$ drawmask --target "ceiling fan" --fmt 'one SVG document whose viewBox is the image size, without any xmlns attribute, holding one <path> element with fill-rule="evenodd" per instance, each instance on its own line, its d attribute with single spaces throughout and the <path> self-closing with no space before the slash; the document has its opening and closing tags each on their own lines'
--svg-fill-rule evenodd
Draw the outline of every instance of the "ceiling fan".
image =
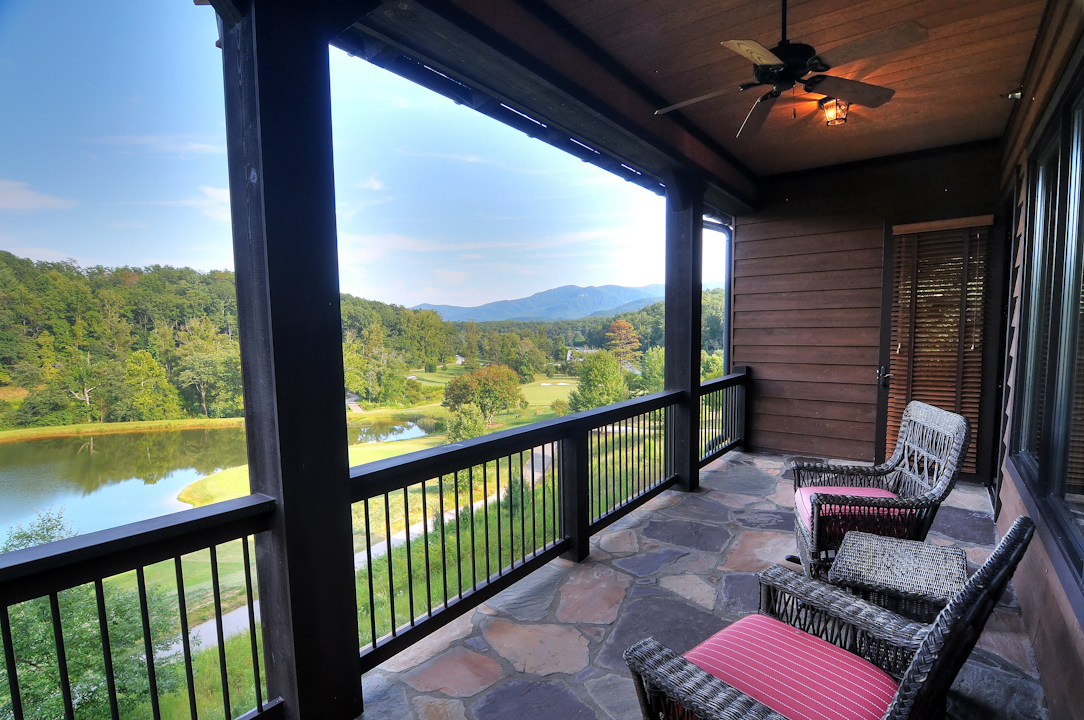
<svg viewBox="0 0 1084 720">
<path fill-rule="evenodd" d="M 782 93 L 800 83 L 805 91 L 869 107 L 878 107 L 889 101 L 896 92 L 892 89 L 825 74 L 831 69 L 859 59 L 893 51 L 924 42 L 928 36 L 927 28 L 914 22 L 904 22 L 820 54 L 809 44 L 790 42 L 787 38 L 787 0 L 782 0 L 782 37 L 778 44 L 769 50 L 755 40 L 730 40 L 721 44 L 754 63 L 754 81 L 739 85 L 739 91 L 769 85 L 773 88 L 757 99 L 738 132 L 738 136 L 754 134 L 760 129 L 776 100 Z M 659 115 L 728 93 L 728 87 L 657 110 L 654 114 Z"/>
</svg>

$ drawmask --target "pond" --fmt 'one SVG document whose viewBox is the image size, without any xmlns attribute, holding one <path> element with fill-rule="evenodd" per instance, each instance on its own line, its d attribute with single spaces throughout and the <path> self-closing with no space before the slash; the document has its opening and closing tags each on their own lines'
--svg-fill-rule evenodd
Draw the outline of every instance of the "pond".
<svg viewBox="0 0 1084 720">
<path fill-rule="evenodd" d="M 236 427 L 64 437 L 0 444 L 0 545 L 15 524 L 26 525 L 40 511 L 64 509 L 64 518 L 82 534 L 191 508 L 175 498 L 187 485 L 215 472 L 247 463 L 244 428 Z M 411 422 L 349 425 L 348 443 L 383 442 L 421 437 L 428 433 Z"/>
</svg>

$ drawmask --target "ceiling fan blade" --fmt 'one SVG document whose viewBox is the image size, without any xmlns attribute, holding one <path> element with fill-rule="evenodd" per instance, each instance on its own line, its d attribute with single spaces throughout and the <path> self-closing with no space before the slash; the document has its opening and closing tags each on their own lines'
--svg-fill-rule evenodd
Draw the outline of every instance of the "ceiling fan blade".
<svg viewBox="0 0 1084 720">
<path fill-rule="evenodd" d="M 731 91 L 731 88 L 727 87 L 716 91 L 684 101 L 655 111 L 654 115 L 661 115 L 687 106 L 693 104 L 720 96 Z"/>
<path fill-rule="evenodd" d="M 880 106 L 889 101 L 895 95 L 895 90 L 848 79 L 825 75 L 815 75 L 804 82 L 803 86 L 806 92 L 818 93 L 829 97 L 838 98 L 854 104 L 875 108 Z"/>
<path fill-rule="evenodd" d="M 905 22 L 830 50 L 818 56 L 828 67 L 833 68 L 858 60 L 894 51 L 925 42 L 928 38 L 928 29 L 914 22 Z"/>
<path fill-rule="evenodd" d="M 740 137 L 744 133 L 747 137 L 756 134 L 764 123 L 771 109 L 779 95 L 773 90 L 760 97 L 752 107 L 738 132 L 736 137 Z"/>
<path fill-rule="evenodd" d="M 776 65 L 781 67 L 784 65 L 783 61 L 762 45 L 752 40 L 731 40 L 720 43 L 724 46 L 741 55 L 750 61 L 755 65 Z"/>
</svg>

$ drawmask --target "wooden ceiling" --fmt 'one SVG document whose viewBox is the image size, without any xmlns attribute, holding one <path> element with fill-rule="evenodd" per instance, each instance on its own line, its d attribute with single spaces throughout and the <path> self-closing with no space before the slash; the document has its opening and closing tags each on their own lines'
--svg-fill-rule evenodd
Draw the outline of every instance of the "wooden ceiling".
<svg viewBox="0 0 1084 720">
<path fill-rule="evenodd" d="M 853 106 L 845 126 L 827 127 L 816 101 L 822 96 L 803 92 L 800 86 L 780 98 L 760 133 L 750 138 L 734 136 L 762 88 L 739 94 L 737 85 L 752 80 L 752 64 L 719 44 L 730 39 L 751 39 L 772 48 L 780 38 L 780 0 L 546 0 L 552 8 L 672 104 L 728 86 L 733 92 L 680 110 L 758 175 L 769 175 L 1002 136 L 1015 102 L 1000 96 L 1019 88 L 1046 3 L 1042 0 L 790 0 L 788 8 L 788 39 L 813 45 L 820 53 L 901 22 L 914 21 L 929 29 L 929 39 L 920 45 L 836 67 L 828 73 L 896 89 L 894 99 L 878 109 Z"/>
</svg>

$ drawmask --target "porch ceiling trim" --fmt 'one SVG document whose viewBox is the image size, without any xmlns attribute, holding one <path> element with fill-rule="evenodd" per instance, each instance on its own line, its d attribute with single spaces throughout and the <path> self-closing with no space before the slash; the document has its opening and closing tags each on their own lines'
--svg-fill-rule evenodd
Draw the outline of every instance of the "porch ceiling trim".
<svg viewBox="0 0 1084 720">
<path fill-rule="evenodd" d="M 612 156 L 616 161 L 661 182 L 672 167 L 684 167 L 702 177 L 707 184 L 705 202 L 711 210 L 732 215 L 750 212 L 756 203 L 757 181 L 751 172 L 708 137 L 674 118 L 653 116 L 655 104 L 621 72 L 615 60 L 607 64 L 518 3 L 506 2 L 470 2 L 472 13 L 451 4 L 397 0 L 379 5 L 332 42 L 336 46 L 382 65 L 364 46 L 369 38 L 387 44 L 420 63 L 481 92 L 571 138 Z M 561 147 L 542 132 L 536 137 Z M 478 104 L 464 97 L 464 101 L 485 112 Z"/>
</svg>

